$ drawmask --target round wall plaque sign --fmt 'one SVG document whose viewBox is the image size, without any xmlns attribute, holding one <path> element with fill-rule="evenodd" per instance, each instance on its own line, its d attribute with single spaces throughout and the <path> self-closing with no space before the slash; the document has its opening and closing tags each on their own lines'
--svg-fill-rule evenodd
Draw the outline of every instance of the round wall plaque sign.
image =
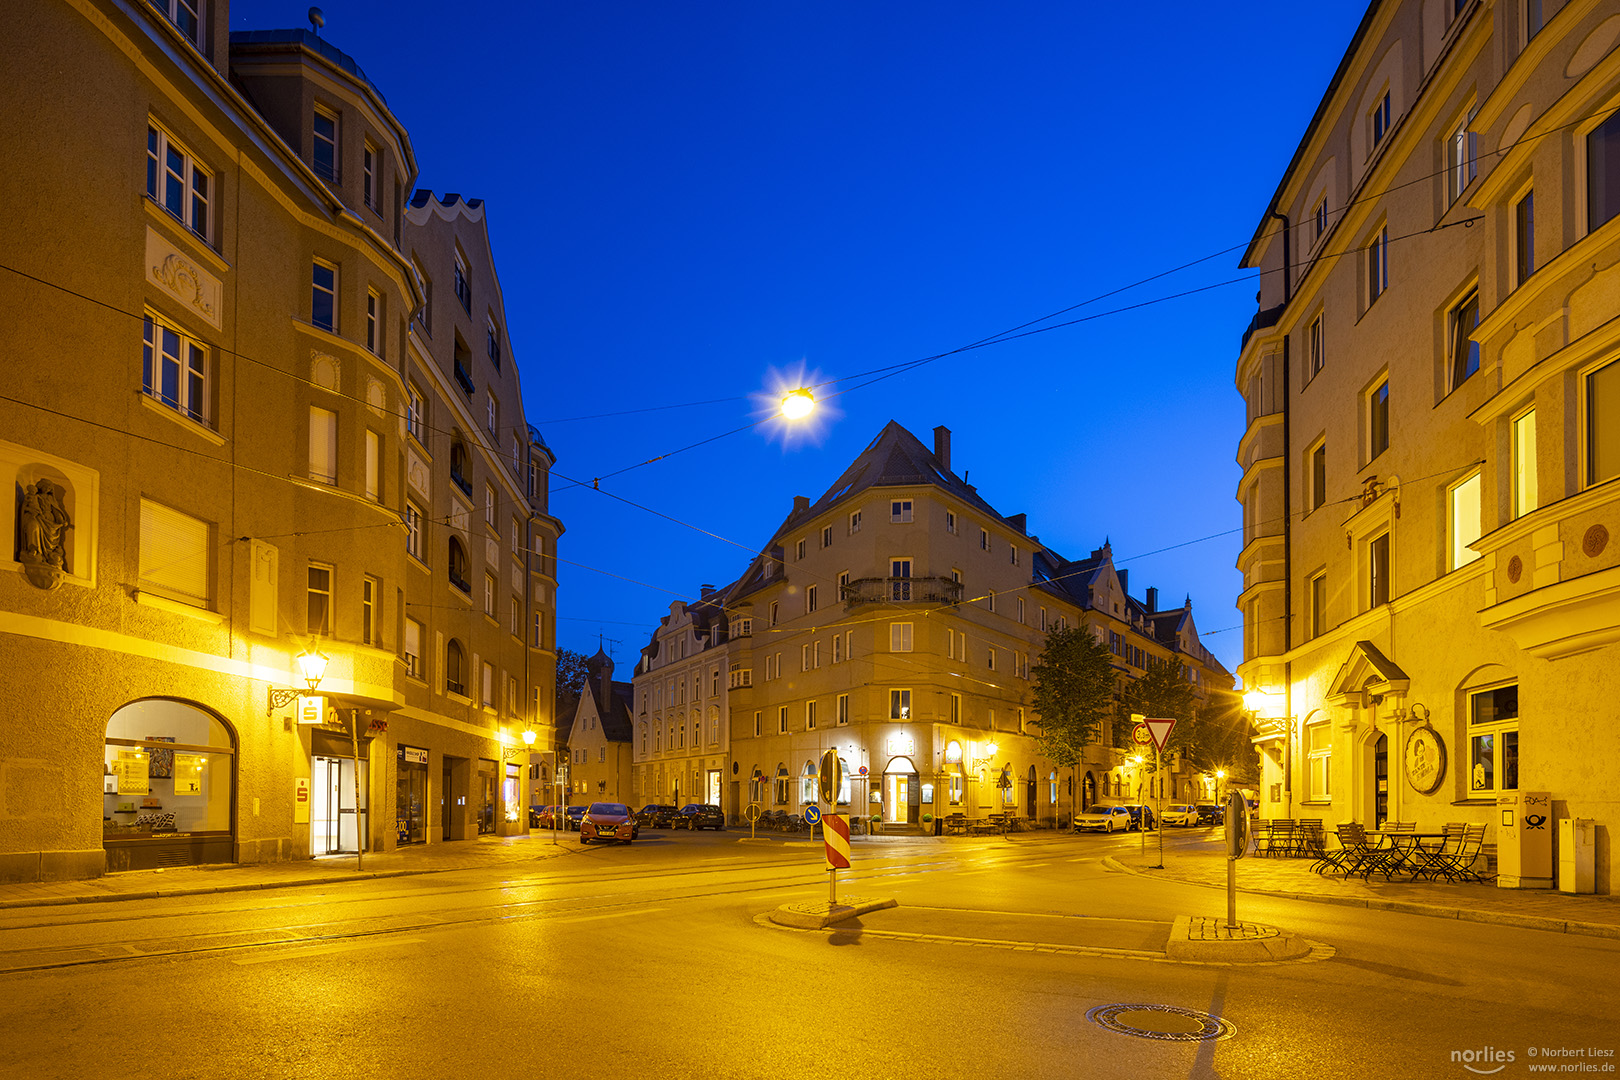
<svg viewBox="0 0 1620 1080">
<path fill-rule="evenodd" d="M 1426 725 L 1411 732 L 1406 741 L 1403 756 L 1404 767 L 1409 784 L 1421 794 L 1431 794 L 1438 789 L 1444 778 L 1446 767 L 1446 752 L 1437 732 L 1431 727 Z"/>
</svg>

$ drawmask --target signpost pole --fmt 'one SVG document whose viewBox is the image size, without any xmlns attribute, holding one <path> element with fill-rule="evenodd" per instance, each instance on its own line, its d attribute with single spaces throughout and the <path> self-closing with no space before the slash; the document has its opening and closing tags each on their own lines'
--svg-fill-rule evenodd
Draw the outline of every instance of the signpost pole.
<svg viewBox="0 0 1620 1080">
<path fill-rule="evenodd" d="M 362 869 L 363 851 L 366 837 L 360 799 L 361 785 L 361 777 L 358 750 L 358 728 L 361 714 L 359 709 L 352 709 L 351 716 L 352 756 L 354 773 L 355 816 L 357 840 L 357 871 Z"/>
<path fill-rule="evenodd" d="M 1236 915 L 1236 862 L 1246 855 L 1248 844 L 1248 809 L 1246 800 L 1240 790 L 1228 793 L 1225 809 L 1227 850 L 1227 929 L 1236 929 L 1238 925 Z"/>
<path fill-rule="evenodd" d="M 1158 835 L 1159 859 L 1159 865 L 1156 869 L 1163 869 L 1163 854 L 1164 824 L 1162 818 L 1162 797 L 1158 784 L 1163 784 L 1158 779 L 1160 772 L 1160 752 L 1156 746 L 1155 755 L 1155 769 L 1154 773 L 1156 782 L 1154 810 L 1156 819 L 1156 828 Z"/>
</svg>

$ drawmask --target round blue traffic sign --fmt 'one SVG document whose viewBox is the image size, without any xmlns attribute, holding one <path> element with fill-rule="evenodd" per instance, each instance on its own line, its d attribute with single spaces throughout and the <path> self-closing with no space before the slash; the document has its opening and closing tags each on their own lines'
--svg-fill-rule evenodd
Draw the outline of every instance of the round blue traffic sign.
<svg viewBox="0 0 1620 1080">
<path fill-rule="evenodd" d="M 818 806 L 811 805 L 807 807 L 804 816 L 806 821 L 812 824 L 818 823 L 821 817 L 821 813 Z"/>
</svg>

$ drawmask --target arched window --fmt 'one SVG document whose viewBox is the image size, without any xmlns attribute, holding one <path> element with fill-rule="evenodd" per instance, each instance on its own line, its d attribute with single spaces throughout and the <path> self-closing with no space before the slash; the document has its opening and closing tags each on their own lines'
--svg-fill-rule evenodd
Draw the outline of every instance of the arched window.
<svg viewBox="0 0 1620 1080">
<path fill-rule="evenodd" d="M 818 802 L 818 774 L 816 765 L 813 760 L 806 760 L 801 775 L 801 802 L 805 804 L 813 804 Z"/>
<path fill-rule="evenodd" d="M 236 738 L 232 730 L 214 714 L 189 703 L 170 699 L 143 699 L 123 706 L 108 719 L 104 752 L 103 825 L 108 867 L 115 869 L 149 869 L 161 866 L 230 862 L 233 858 L 233 818 Z"/>
<path fill-rule="evenodd" d="M 452 481 L 466 494 L 471 494 L 471 483 L 467 476 L 467 452 L 464 445 L 458 437 L 452 441 L 450 453 L 450 469 Z"/>
<path fill-rule="evenodd" d="M 464 651 L 458 640 L 451 638 L 446 647 L 445 670 L 445 692 L 465 696 L 466 691 L 465 680 L 465 660 Z"/>
<path fill-rule="evenodd" d="M 466 552 L 459 539 L 452 535 L 448 544 L 448 572 L 451 583 L 463 592 L 470 593 L 470 583 L 468 579 L 468 560 Z"/>
</svg>

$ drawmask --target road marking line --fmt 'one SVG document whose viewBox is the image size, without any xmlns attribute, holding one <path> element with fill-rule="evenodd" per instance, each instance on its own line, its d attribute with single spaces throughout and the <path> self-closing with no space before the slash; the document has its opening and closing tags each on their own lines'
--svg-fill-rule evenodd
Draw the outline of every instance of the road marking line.
<svg viewBox="0 0 1620 1080">
<path fill-rule="evenodd" d="M 401 945 L 423 943 L 423 938 L 389 938 L 384 940 L 350 942 L 321 945 L 237 958 L 232 961 L 235 965 L 247 965 L 289 960 L 317 958 L 325 955 Z"/>
<path fill-rule="evenodd" d="M 569 923 L 579 923 L 649 914 L 665 910 L 664 908 L 644 908 L 635 910 L 576 917 L 558 917 L 547 921 L 556 924 Z"/>
</svg>

